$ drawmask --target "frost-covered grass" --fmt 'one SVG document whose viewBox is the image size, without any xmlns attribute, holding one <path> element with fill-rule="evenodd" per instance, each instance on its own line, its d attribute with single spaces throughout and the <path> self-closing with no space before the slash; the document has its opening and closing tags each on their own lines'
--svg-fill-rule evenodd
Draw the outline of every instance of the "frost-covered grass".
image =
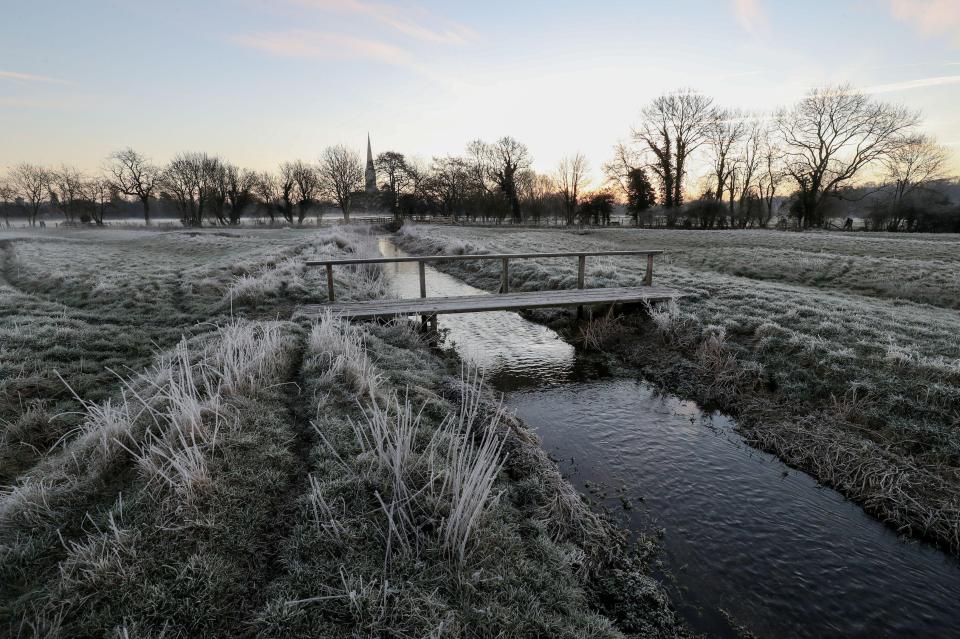
<svg viewBox="0 0 960 639">
<path fill-rule="evenodd" d="M 414 227 L 405 227 L 404 232 L 418 234 L 432 243 L 435 250 L 454 253 L 490 251 L 492 246 L 550 250 L 576 246 L 613 249 L 660 248 L 668 250 L 667 263 L 696 272 L 712 272 L 766 281 L 781 282 L 887 298 L 895 298 L 949 308 L 960 308 L 960 236 L 948 234 L 904 234 L 820 232 L 799 233 L 756 230 L 732 231 L 708 231 L 609 229 L 593 230 L 583 235 L 560 229 L 498 231 L 492 228 L 432 227 L 427 231 Z M 588 262 L 588 269 L 603 268 L 602 264 Z"/>
<path fill-rule="evenodd" d="M 430 350 L 410 323 L 351 324 L 329 314 L 312 325 L 284 321 L 297 303 L 321 301 L 326 295 L 324 273 L 302 268 L 304 257 L 371 253 L 374 237 L 340 228 L 313 232 L 265 231 L 19 233 L 0 242 L 0 634 L 26 637 L 243 636 L 287 637 L 416 636 L 526 636 L 619 637 L 625 632 L 664 636 L 681 633 L 662 591 L 642 564 L 626 559 L 621 535 L 590 511 L 522 425 L 502 413 L 476 373 Z M 365 268 L 337 272 L 338 298 L 380 295 L 385 288 L 380 270 Z M 626 583 L 646 585 L 623 596 Z"/>
<path fill-rule="evenodd" d="M 270 585 L 265 603 L 257 612 L 256 630 L 260 635 L 282 637 L 301 634 L 383 636 L 546 636 L 593 637 L 620 636 L 609 620 L 586 607 L 595 579 L 605 574 L 622 541 L 605 522 L 592 513 L 527 432 L 491 400 L 475 370 L 468 367 L 455 376 L 401 324 L 355 326 L 327 314 L 312 329 L 304 356 L 305 394 L 311 398 L 314 443 L 308 454 L 310 479 L 298 501 L 299 515 L 281 559 L 289 569 Z M 654 586 L 643 597 L 631 592 L 629 606 L 607 613 L 641 636 L 673 636 L 679 631 L 658 587 L 635 568 L 629 574 Z M 345 365 L 348 354 L 358 365 Z"/>
<path fill-rule="evenodd" d="M 365 246 L 368 239 L 357 234 L 347 247 L 340 231 L 210 231 L 202 232 L 127 231 L 31 233 L 0 234 L 0 425 L 4 426 L 0 443 L 0 483 L 24 469 L 76 423 L 77 402 L 61 378 L 86 400 L 97 401 L 113 396 L 118 386 L 116 374 L 142 370 L 151 364 L 155 350 L 171 348 L 184 334 L 201 335 L 229 322 L 231 312 L 269 319 L 288 317 L 294 303 L 321 300 L 323 293 L 320 273 L 303 273 L 293 289 L 279 277 L 231 300 L 230 291 L 248 278 L 270 272 L 298 256 L 332 254 Z"/>
<path fill-rule="evenodd" d="M 398 237 L 402 246 L 414 252 L 522 252 L 661 248 L 669 252 L 656 262 L 654 283 L 680 288 L 695 294 L 677 305 L 653 310 L 644 321 L 627 317 L 628 330 L 618 330 L 608 349 L 619 353 L 674 391 L 737 413 L 744 435 L 864 503 L 868 510 L 902 530 L 936 539 L 960 553 L 960 339 L 960 313 L 954 309 L 960 299 L 960 240 L 955 236 L 877 236 L 860 234 L 611 230 L 583 234 L 561 230 L 503 230 L 462 227 L 409 227 Z M 511 290 L 575 287 L 575 259 L 511 263 Z M 605 258 L 600 269 L 588 261 L 587 286 L 639 285 L 645 265 L 638 258 Z M 491 291 L 499 287 L 499 265 L 486 262 L 455 262 L 441 266 Z M 580 331 L 585 341 L 599 331 L 589 325 Z"/>
</svg>

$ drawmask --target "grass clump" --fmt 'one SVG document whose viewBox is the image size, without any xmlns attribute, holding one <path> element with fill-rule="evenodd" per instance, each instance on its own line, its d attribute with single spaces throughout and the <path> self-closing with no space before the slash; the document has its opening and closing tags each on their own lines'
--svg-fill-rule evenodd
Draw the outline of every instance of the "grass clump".
<svg viewBox="0 0 960 639">
<path fill-rule="evenodd" d="M 390 636 L 621 636 L 611 621 L 590 608 L 593 575 L 601 572 L 614 548 L 622 548 L 622 538 L 588 509 L 527 432 L 492 401 L 477 370 L 465 367 L 457 377 L 449 375 L 446 364 L 411 337 L 405 323 L 357 326 L 327 314 L 313 327 L 304 358 L 305 392 L 315 403 L 313 430 L 316 438 L 308 458 L 310 479 L 299 501 L 299 517 L 285 546 L 283 562 L 290 570 L 272 584 L 269 599 L 259 612 L 258 633 L 268 636 L 291 636 L 319 627 L 332 637 L 359 632 Z M 666 604 L 649 618 L 675 634 L 678 625 Z M 416 386 L 408 376 L 410 355 L 418 359 Z M 342 352 L 361 364 L 353 369 L 343 365 Z"/>
</svg>

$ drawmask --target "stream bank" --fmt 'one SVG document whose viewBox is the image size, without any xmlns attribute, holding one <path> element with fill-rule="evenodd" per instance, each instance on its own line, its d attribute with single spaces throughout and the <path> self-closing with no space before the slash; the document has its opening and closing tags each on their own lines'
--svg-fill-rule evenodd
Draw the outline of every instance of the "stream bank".
<svg viewBox="0 0 960 639">
<path fill-rule="evenodd" d="M 663 578 L 690 629 L 716 636 L 737 636 L 743 629 L 758 636 L 946 635 L 954 630 L 954 603 L 960 595 L 960 568 L 955 559 L 926 544 L 905 541 L 853 504 L 807 475 L 750 446 L 736 430 L 733 419 L 668 394 L 636 377 L 611 376 L 609 362 L 601 357 L 586 357 L 549 328 L 509 312 L 440 317 L 440 328 L 460 355 L 478 358 L 494 387 L 505 393 L 505 404 L 536 432 L 565 475 L 633 532 L 663 529 Z M 483 292 L 441 271 L 428 269 L 428 295 L 463 295 Z M 417 296 L 416 265 L 387 265 L 392 291 L 404 296 Z M 381 253 L 396 254 L 396 246 L 382 239 Z"/>
</svg>

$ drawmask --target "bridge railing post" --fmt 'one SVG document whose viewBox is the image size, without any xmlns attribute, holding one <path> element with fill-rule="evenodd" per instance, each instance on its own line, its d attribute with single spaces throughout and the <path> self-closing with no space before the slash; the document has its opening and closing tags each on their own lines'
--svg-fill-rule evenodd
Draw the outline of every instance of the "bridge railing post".
<svg viewBox="0 0 960 639">
<path fill-rule="evenodd" d="M 645 276 L 643 282 L 644 285 L 648 286 L 652 286 L 653 272 L 654 254 L 650 252 L 647 256 L 647 262 Z"/>
<path fill-rule="evenodd" d="M 426 298 L 425 263 L 423 260 L 418 260 L 418 270 L 419 280 L 420 298 Z M 426 333 L 428 332 L 430 317 L 429 315 L 421 315 L 421 330 Z"/>
<path fill-rule="evenodd" d="M 328 291 L 328 298 L 331 303 L 335 301 L 334 285 L 333 274 L 333 265 L 328 263 L 326 266 L 326 271 Z"/>
<path fill-rule="evenodd" d="M 502 258 L 501 284 L 500 289 L 501 294 L 509 292 L 509 258 Z"/>
<path fill-rule="evenodd" d="M 586 256 L 582 254 L 578 256 L 578 264 L 577 287 L 579 289 L 583 289 L 585 282 L 585 268 Z M 584 313 L 584 308 L 581 304 L 577 309 L 577 315 L 578 319 L 583 319 Z"/>
</svg>

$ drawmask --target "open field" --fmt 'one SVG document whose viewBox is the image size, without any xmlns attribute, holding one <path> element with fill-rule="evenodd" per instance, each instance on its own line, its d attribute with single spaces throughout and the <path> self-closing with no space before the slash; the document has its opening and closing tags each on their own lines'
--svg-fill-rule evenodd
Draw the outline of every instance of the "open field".
<svg viewBox="0 0 960 639">
<path fill-rule="evenodd" d="M 603 230 L 583 234 L 562 230 L 503 230 L 462 227 L 406 227 L 399 237 L 400 246 L 417 253 L 443 253 L 663 249 L 669 252 L 656 266 L 654 283 L 689 290 L 695 297 L 642 318 L 635 314 L 615 322 L 602 318 L 583 328 L 573 328 L 561 313 L 540 314 L 588 345 L 615 354 L 669 390 L 736 414 L 741 432 L 756 445 L 772 451 L 864 505 L 865 509 L 906 533 L 934 540 L 960 553 L 960 339 L 960 284 L 960 239 L 956 236 L 865 236 L 860 234 Z M 575 260 L 511 263 L 511 291 L 575 287 Z M 587 263 L 587 286 L 639 285 L 645 264 L 632 258 L 606 258 Z M 499 263 L 459 262 L 440 266 L 478 286 L 495 291 L 500 281 Z"/>
<path fill-rule="evenodd" d="M 305 271 L 299 261 L 306 256 L 338 256 L 373 251 L 368 235 L 346 231 L 48 232 L 0 234 L 0 484 L 0 625 L 7 636 L 80 637 L 187 636 L 568 637 L 675 636 L 683 633 L 642 556 L 624 553 L 622 535 L 588 509 L 520 423 L 498 410 L 471 369 L 428 348 L 408 323 L 351 325 L 329 316 L 312 325 L 286 321 L 294 304 L 321 301 L 323 273 Z M 384 294 L 378 268 L 338 272 L 337 297 L 360 299 Z"/>
</svg>

